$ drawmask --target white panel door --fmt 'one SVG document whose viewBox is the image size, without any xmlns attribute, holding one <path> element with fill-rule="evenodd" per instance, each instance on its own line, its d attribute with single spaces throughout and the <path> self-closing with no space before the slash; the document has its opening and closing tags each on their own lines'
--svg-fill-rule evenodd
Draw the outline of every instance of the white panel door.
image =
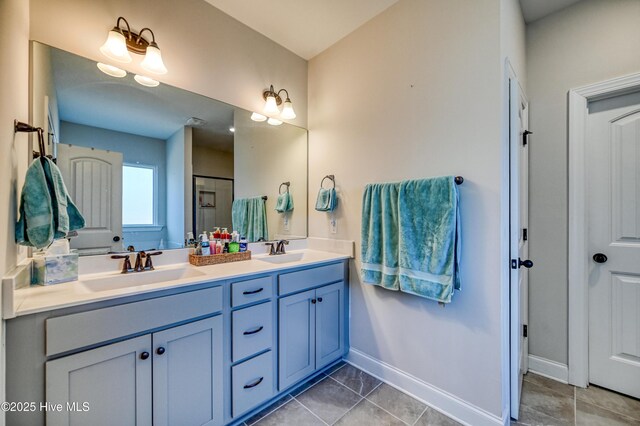
<svg viewBox="0 0 640 426">
<path fill-rule="evenodd" d="M 78 231 L 78 236 L 71 239 L 71 247 L 85 254 L 102 254 L 114 251 L 122 251 L 122 169 L 123 157 L 122 153 L 88 148 L 65 144 L 57 144 L 57 161 L 70 196 L 84 217 L 86 222 L 85 228 Z"/>
<path fill-rule="evenodd" d="M 587 169 L 589 244 L 590 267 L 589 272 L 589 381 L 594 384 L 640 398 L 640 94 L 636 93 L 591 103 L 587 129 Z"/>
<path fill-rule="evenodd" d="M 533 265 L 528 258 L 528 176 L 528 143 L 525 144 L 524 132 L 528 122 L 528 111 L 526 101 L 522 95 L 517 80 L 510 79 L 510 116 L 509 120 L 510 158 L 510 252 L 511 265 L 510 286 L 510 386 L 511 394 L 510 401 L 512 418 L 518 419 L 521 392 L 524 373 L 527 371 L 528 345 L 524 330 L 528 321 L 528 269 Z"/>
</svg>

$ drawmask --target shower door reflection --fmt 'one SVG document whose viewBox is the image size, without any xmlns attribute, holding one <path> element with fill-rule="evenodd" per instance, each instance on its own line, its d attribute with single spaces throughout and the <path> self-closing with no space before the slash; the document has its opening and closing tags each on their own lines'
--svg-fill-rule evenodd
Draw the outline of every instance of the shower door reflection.
<svg viewBox="0 0 640 426">
<path fill-rule="evenodd" d="M 193 208 L 194 216 L 193 221 L 194 233 L 196 238 L 204 232 L 212 232 L 216 227 L 227 228 L 230 233 L 232 229 L 231 209 L 233 200 L 233 179 L 193 175 Z"/>
</svg>

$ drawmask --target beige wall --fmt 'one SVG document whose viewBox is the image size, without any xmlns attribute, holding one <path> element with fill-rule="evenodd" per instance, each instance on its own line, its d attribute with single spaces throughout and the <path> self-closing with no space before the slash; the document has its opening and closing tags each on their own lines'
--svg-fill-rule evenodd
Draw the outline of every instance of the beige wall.
<svg viewBox="0 0 640 426">
<path fill-rule="evenodd" d="M 193 166 L 193 174 L 197 175 L 213 177 L 234 178 L 234 156 L 233 152 L 220 151 L 200 144 L 194 143 L 192 160 Z"/>
<path fill-rule="evenodd" d="M 28 115 L 29 35 L 29 3 L 22 0 L 2 0 L 0 4 L 0 69 L 2 76 L 0 80 L 0 92 L 3 96 L 0 100 L 0 133 L 2 134 L 0 146 L 0 206 L 0 225 L 3 229 L 0 233 L 0 251 L 2 255 L 0 262 L 0 277 L 14 267 L 19 259 L 25 256 L 25 250 L 17 247 L 14 241 L 14 227 L 17 209 L 17 196 L 22 184 L 27 164 L 28 138 L 26 134 L 13 134 L 13 119 L 28 121 Z M 4 323 L 0 327 L 0 340 L 2 347 L 0 354 L 0 401 L 5 401 L 5 388 Z M 0 416 L 0 425 L 4 425 L 4 412 Z"/>
<path fill-rule="evenodd" d="M 330 234 L 327 215 L 311 210 L 309 217 L 311 236 L 357 240 L 356 260 L 351 267 L 351 347 L 499 417 L 502 413 L 501 361 L 500 204 L 501 178 L 501 62 L 499 2 L 488 0 L 473 1 L 402 0 L 309 62 L 310 183 L 318 182 L 325 174 L 335 174 L 340 194 L 337 235 Z M 445 309 L 428 300 L 363 284 L 359 281 L 361 202 L 364 184 L 452 174 L 465 176 L 461 191 L 463 242 L 462 265 L 462 290 Z M 309 203 L 315 203 L 315 192 L 310 190 Z"/>
<path fill-rule="evenodd" d="M 136 31 L 148 26 L 153 30 L 169 73 L 158 78 L 162 82 L 254 111 L 261 109 L 264 102 L 260 94 L 271 84 L 278 88 L 284 87 L 289 91 L 298 116 L 292 123 L 305 127 L 307 123 L 307 62 L 301 58 L 201 0 L 101 0 L 31 0 L 31 39 L 98 61 L 106 61 L 98 49 L 105 41 L 108 32 L 115 24 L 118 16 L 124 16 Z M 139 65 L 142 56 L 134 55 L 134 61 L 122 67 L 133 72 L 142 71 Z"/>
<path fill-rule="evenodd" d="M 530 291 L 529 346 L 531 354 L 566 364 L 568 356 L 568 330 L 567 237 L 568 233 L 567 202 L 567 92 L 573 88 L 640 71 L 640 32 L 637 27 L 640 20 L 640 3 L 636 0 L 586 0 L 527 26 L 527 57 L 528 91 L 530 103 L 530 127 L 532 131 L 530 150 L 530 256 L 536 265 L 530 272 Z"/>
<path fill-rule="evenodd" d="M 245 111 L 236 111 L 234 118 L 234 168 L 235 172 L 234 191 L 234 199 L 267 195 L 268 199 L 266 205 L 269 239 L 307 237 L 307 131 L 298 127 L 286 125 L 272 126 L 264 122 L 255 122 L 250 119 L 250 114 Z M 294 211 L 280 214 L 275 211 L 275 207 L 280 184 L 287 181 L 291 183 L 290 190 L 294 200 Z M 285 230 L 284 221 L 286 217 L 289 221 L 289 229 Z"/>
</svg>

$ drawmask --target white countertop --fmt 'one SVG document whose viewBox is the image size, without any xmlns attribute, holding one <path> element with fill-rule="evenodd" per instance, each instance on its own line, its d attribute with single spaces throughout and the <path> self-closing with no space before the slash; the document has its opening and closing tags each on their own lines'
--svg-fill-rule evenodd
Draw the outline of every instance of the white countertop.
<svg viewBox="0 0 640 426">
<path fill-rule="evenodd" d="M 276 264 L 260 260 L 267 255 L 253 256 L 252 260 L 197 267 L 187 263 L 178 263 L 156 267 L 156 271 L 150 271 L 131 273 L 131 276 L 139 274 L 141 279 L 147 273 L 146 280 L 150 281 L 153 273 L 181 275 L 181 278 L 147 284 L 132 285 L 121 288 L 110 288 L 108 281 L 111 277 L 115 282 L 125 276 L 116 271 L 97 274 L 81 274 L 78 281 L 47 286 L 35 286 L 13 289 L 12 307 L 5 306 L 4 318 L 9 318 L 102 301 L 182 287 L 203 283 L 236 278 L 249 275 L 279 271 L 306 266 L 327 263 L 352 257 L 343 253 L 305 249 L 287 252 L 292 255 L 298 253 L 303 259 Z M 13 312 L 7 312 L 8 307 Z"/>
</svg>

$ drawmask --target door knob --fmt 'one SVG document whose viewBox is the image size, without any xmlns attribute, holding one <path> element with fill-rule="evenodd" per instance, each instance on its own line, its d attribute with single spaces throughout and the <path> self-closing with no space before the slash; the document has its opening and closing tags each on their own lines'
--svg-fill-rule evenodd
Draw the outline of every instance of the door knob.
<svg viewBox="0 0 640 426">
<path fill-rule="evenodd" d="M 118 236 L 114 236 L 113 239 L 114 242 L 119 242 L 121 238 Z"/>
<path fill-rule="evenodd" d="M 603 263 L 607 262 L 608 258 L 605 254 L 601 253 L 596 253 L 595 255 L 594 253 L 593 260 L 597 263 Z"/>
</svg>

